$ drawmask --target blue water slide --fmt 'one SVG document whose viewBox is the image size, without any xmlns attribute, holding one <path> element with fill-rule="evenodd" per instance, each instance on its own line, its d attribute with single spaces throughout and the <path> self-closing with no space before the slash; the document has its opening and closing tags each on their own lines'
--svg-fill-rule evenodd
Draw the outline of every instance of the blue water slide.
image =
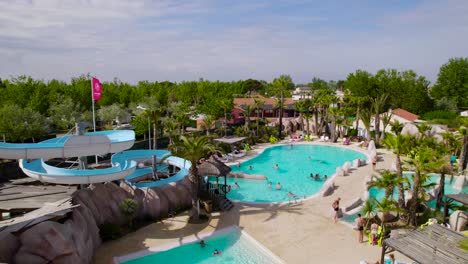
<svg viewBox="0 0 468 264">
<path fill-rule="evenodd" d="M 135 139 L 134 131 L 130 130 L 110 130 L 108 131 L 89 132 L 82 135 L 67 135 L 62 137 L 50 139 L 39 143 L 0 143 L 0 158 L 5 159 L 44 159 L 89 156 L 120 152 L 133 146 Z"/>
</svg>

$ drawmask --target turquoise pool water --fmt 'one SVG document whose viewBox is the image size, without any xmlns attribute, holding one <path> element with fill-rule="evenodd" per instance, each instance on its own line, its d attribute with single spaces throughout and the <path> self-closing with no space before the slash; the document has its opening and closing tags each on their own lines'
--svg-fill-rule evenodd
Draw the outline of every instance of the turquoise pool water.
<svg viewBox="0 0 468 264">
<path fill-rule="evenodd" d="M 228 184 L 233 185 L 236 181 L 241 188 L 232 188 L 227 197 L 231 199 L 250 202 L 281 202 L 288 201 L 288 197 L 287 193 L 290 191 L 302 198 L 316 194 L 320 189 L 324 183 L 322 178 L 324 175 L 331 176 L 335 173 L 337 167 L 341 167 L 347 161 L 351 162 L 356 159 L 368 159 L 364 154 L 346 148 L 320 145 L 307 145 L 294 145 L 292 148 L 288 145 L 284 145 L 276 146 L 266 149 L 258 156 L 241 164 L 240 168 L 236 166 L 231 166 L 232 172 L 244 172 L 248 174 L 267 176 L 268 180 L 262 180 L 240 179 L 228 178 Z M 308 176 L 312 173 L 321 175 L 321 180 L 316 181 Z M 279 181 L 282 186 L 282 190 L 276 190 L 275 186 Z M 268 188 L 268 181 L 272 181 L 272 188 Z M 278 171 L 273 168 L 277 163 L 279 167 Z M 249 166 L 253 166 L 253 170 L 249 170 Z"/>
<path fill-rule="evenodd" d="M 237 228 L 232 231 L 204 239 L 206 246 L 202 248 L 198 242 L 191 243 L 153 254 L 123 262 L 121 263 L 130 264 L 167 263 L 182 264 L 188 263 L 193 264 L 215 264 L 228 263 L 251 264 L 265 264 L 284 263 L 266 250 L 262 248 L 249 238 L 246 238 Z M 223 254 L 213 256 L 211 255 L 216 248 Z"/>
</svg>

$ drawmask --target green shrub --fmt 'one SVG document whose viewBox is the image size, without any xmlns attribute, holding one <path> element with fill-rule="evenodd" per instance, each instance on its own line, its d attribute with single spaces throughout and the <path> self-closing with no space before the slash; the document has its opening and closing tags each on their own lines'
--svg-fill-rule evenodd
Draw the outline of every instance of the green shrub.
<svg viewBox="0 0 468 264">
<path fill-rule="evenodd" d="M 353 128 L 349 128 L 347 132 L 347 136 L 349 137 L 356 136 L 358 135 L 358 131 L 357 130 Z"/>
<path fill-rule="evenodd" d="M 271 135 L 269 139 L 269 142 L 272 144 L 276 144 L 278 140 L 275 136 Z"/>
<path fill-rule="evenodd" d="M 135 200 L 131 198 L 127 198 L 120 203 L 119 207 L 122 212 L 126 217 L 128 222 L 129 227 L 131 228 L 133 223 L 133 220 L 136 215 L 138 211 L 138 204 Z"/>
<path fill-rule="evenodd" d="M 434 110 L 436 111 L 431 111 L 424 114 L 423 113 L 422 119 L 425 120 L 440 120 L 438 119 L 447 120 L 452 120 L 457 118 L 457 114 L 447 110 Z"/>
<path fill-rule="evenodd" d="M 99 234 L 102 240 L 104 241 L 113 240 L 119 238 L 123 235 L 123 232 L 120 226 L 116 224 L 110 223 L 104 223 L 103 225 L 99 226 Z"/>
</svg>

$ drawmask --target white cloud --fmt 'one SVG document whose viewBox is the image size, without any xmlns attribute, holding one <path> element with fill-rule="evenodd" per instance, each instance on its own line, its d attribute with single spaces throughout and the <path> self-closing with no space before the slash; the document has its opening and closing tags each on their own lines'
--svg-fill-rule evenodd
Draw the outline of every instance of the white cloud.
<svg viewBox="0 0 468 264">
<path fill-rule="evenodd" d="M 221 10 L 218 1 L 155 1 L 108 0 L 92 1 L 0 1 L 0 76 L 26 74 L 45 79 L 56 78 L 65 79 L 89 72 L 105 80 L 111 80 L 115 77 L 132 82 L 140 80 L 195 80 L 199 78 L 229 80 L 252 78 L 270 80 L 282 73 L 289 73 L 298 82 L 306 82 L 315 76 L 327 79 L 345 79 L 347 74 L 361 68 L 374 72 L 381 68 L 413 69 L 418 73 L 434 80 L 440 66 L 453 56 L 468 56 L 468 16 L 468 2 L 455 0 L 444 3 L 437 1 L 426 1 L 415 7 L 402 12 L 384 13 L 376 20 L 370 20 L 367 28 L 352 28 L 329 17 L 266 13 L 261 16 L 255 12 L 268 6 L 268 2 L 232 4 Z M 224 18 L 215 17 L 230 12 L 237 14 Z"/>
</svg>

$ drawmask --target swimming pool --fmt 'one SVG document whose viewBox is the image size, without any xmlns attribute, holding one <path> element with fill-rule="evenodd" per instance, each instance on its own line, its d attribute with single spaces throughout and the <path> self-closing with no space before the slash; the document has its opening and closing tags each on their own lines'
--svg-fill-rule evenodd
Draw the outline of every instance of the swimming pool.
<svg viewBox="0 0 468 264">
<path fill-rule="evenodd" d="M 224 263 L 231 263 L 248 264 L 252 263 L 279 264 L 284 262 L 255 240 L 244 231 L 242 231 L 237 227 L 232 227 L 215 232 L 211 237 L 202 237 L 206 244 L 206 247 L 201 247 L 198 241 L 192 241 L 191 243 L 180 246 L 176 244 L 151 249 L 146 252 L 150 254 L 142 257 L 133 258 L 139 254 L 144 254 L 145 252 L 136 253 L 127 256 L 114 258 L 115 263 L 135 264 L 158 263 L 173 263 L 177 264 L 188 263 L 200 264 L 209 263 L 219 264 Z M 223 254 L 213 256 L 211 255 L 216 248 Z"/>
<path fill-rule="evenodd" d="M 455 183 L 455 179 L 451 184 L 450 181 L 450 176 L 446 175 L 444 182 L 445 184 L 444 193 L 449 194 L 468 193 L 468 186 L 465 186 L 461 191 L 453 188 L 453 184 Z M 385 195 L 385 189 L 371 188 L 369 190 L 369 198 L 371 197 L 375 198 L 379 201 L 382 201 Z M 346 215 L 339 220 L 349 223 L 354 223 L 357 217 L 357 213 L 355 213 L 350 215 Z M 430 177 L 429 182 L 435 183 L 439 184 L 440 176 L 436 174 L 432 174 Z M 436 204 L 435 198 L 429 202 L 425 203 L 431 208 L 435 208 Z M 395 188 L 393 194 L 393 199 L 398 201 L 398 188 Z M 413 173 L 408 172 L 404 173 L 405 176 L 409 176 Z M 413 178 L 409 177 L 411 185 L 413 183 L 412 179 Z M 460 203 L 454 202 L 456 205 Z M 449 214 L 451 211 L 449 209 Z"/>
<path fill-rule="evenodd" d="M 323 145 L 300 144 L 292 147 L 289 145 L 281 145 L 268 148 L 258 156 L 241 164 L 240 168 L 236 166 L 231 166 L 232 172 L 242 172 L 253 175 L 265 175 L 269 180 L 262 180 L 240 179 L 228 178 L 228 184 L 233 185 L 236 181 L 241 188 L 232 188 L 227 197 L 234 200 L 250 202 L 281 202 L 288 201 L 288 197 L 287 193 L 290 191 L 302 198 L 311 196 L 317 193 L 321 188 L 324 183 L 323 176 L 326 175 L 329 177 L 335 173 L 337 167 L 342 167 L 346 161 L 351 162 L 356 159 L 367 159 L 366 155 L 346 148 Z M 308 176 L 312 173 L 314 174 L 320 174 L 321 180 L 315 181 Z M 275 186 L 279 181 L 282 186 L 282 190 L 276 190 Z M 268 181 L 272 181 L 272 188 L 268 188 Z M 278 164 L 279 170 L 274 169 L 275 164 Z M 249 166 L 253 166 L 253 169 L 249 170 Z"/>
</svg>

